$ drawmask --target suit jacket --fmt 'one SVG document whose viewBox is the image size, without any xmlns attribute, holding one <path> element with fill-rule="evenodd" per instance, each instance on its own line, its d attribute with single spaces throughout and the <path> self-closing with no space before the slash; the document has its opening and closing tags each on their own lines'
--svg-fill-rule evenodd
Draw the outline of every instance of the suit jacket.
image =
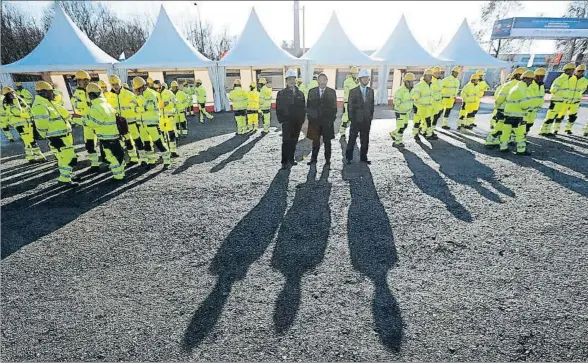
<svg viewBox="0 0 588 363">
<path fill-rule="evenodd" d="M 374 92 L 372 88 L 366 86 L 366 99 L 364 103 L 361 87 L 361 85 L 350 90 L 348 101 L 348 116 L 351 123 L 361 124 L 362 123 L 372 123 L 375 102 L 374 101 Z"/>
<path fill-rule="evenodd" d="M 334 124 L 337 114 L 337 97 L 334 89 L 327 87 L 325 89 L 322 98 L 320 96 L 320 90 L 318 86 L 309 91 L 307 105 L 308 131 L 307 136 L 313 140 L 318 139 L 322 133 L 323 139 L 334 139 L 335 135 L 334 130 Z"/>
<path fill-rule="evenodd" d="M 305 97 L 302 91 L 296 87 L 294 92 L 288 88 L 283 89 L 279 91 L 276 97 L 276 112 L 279 123 L 304 123 L 306 114 L 305 105 Z"/>
</svg>

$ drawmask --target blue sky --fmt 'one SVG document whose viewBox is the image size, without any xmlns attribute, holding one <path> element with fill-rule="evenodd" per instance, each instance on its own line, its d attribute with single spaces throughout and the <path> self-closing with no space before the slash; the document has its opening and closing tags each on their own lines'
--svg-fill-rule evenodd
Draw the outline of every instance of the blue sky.
<svg viewBox="0 0 588 363">
<path fill-rule="evenodd" d="M 403 13 L 416 39 L 428 50 L 439 52 L 450 39 L 465 17 L 471 26 L 476 27 L 482 1 L 337 1 L 300 1 L 300 5 L 306 7 L 306 46 L 310 47 L 317 40 L 334 10 L 351 40 L 362 50 L 377 49 L 386 39 Z M 194 6 L 194 1 L 102 1 L 123 17 L 135 14 L 149 16 L 155 20 L 162 2 L 176 25 L 181 29 L 181 24 L 196 16 L 198 7 L 202 19 L 212 23 L 216 30 L 226 28 L 230 34 L 238 35 L 245 24 L 251 7 L 254 6 L 267 31 L 276 42 L 293 39 L 293 1 L 198 1 L 198 6 Z M 563 15 L 568 1 L 525 1 L 523 10 L 514 15 L 521 16 L 537 16 L 540 12 L 547 16 L 558 17 Z M 9 2 L 25 8 L 38 18 L 52 1 L 27 1 L 25 2 Z M 534 41 L 532 48 L 536 53 L 548 53 L 554 51 L 554 41 Z"/>
</svg>

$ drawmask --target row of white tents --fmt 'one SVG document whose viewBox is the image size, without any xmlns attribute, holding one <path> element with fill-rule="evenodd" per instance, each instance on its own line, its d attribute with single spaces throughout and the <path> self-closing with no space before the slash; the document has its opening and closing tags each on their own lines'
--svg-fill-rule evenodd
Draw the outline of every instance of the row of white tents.
<svg viewBox="0 0 588 363">
<path fill-rule="evenodd" d="M 450 67 L 454 65 L 481 68 L 505 68 L 508 64 L 491 56 L 482 49 L 474 38 L 465 19 L 453 38 L 438 57 L 431 56 L 414 38 L 403 16 L 383 46 L 370 56 L 360 50 L 351 42 L 334 13 L 316 43 L 301 58 L 296 58 L 276 44 L 265 30 L 254 9 L 236 42 L 220 61 L 209 60 L 195 49 L 180 33 L 162 6 L 154 28 L 144 45 L 129 59 L 119 62 L 104 52 L 82 32 L 60 6 L 56 5 L 54 18 L 50 28 L 41 42 L 30 54 L 11 64 L 0 66 L 0 83 L 12 84 L 10 73 L 42 74 L 60 88 L 66 88 L 62 75 L 85 69 L 98 74 L 100 78 L 106 80 L 108 75 L 114 73 L 127 82 L 127 71 L 146 72 L 155 79 L 163 80 L 163 72 L 186 70 L 194 73 L 195 78 L 201 78 L 216 111 L 229 110 L 230 106 L 225 89 L 226 69 L 238 69 L 244 85 L 254 80 L 254 70 L 299 68 L 304 82 L 309 82 L 315 68 L 320 68 L 329 75 L 329 81 L 334 88 L 336 70 L 354 65 L 378 70 L 378 82 L 377 103 L 387 103 L 389 95 L 387 87 L 389 71 L 394 69 L 394 83 L 400 84 L 400 69 L 438 65 Z"/>
</svg>

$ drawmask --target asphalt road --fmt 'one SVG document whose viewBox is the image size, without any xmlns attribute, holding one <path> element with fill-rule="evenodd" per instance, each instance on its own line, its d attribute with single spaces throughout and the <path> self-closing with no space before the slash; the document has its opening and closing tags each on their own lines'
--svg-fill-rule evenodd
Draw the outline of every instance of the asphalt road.
<svg viewBox="0 0 588 363">
<path fill-rule="evenodd" d="M 180 141 L 180 156 L 168 171 L 129 169 L 123 185 L 109 183 L 109 172 L 94 177 L 83 172 L 88 162 L 80 162 L 82 185 L 75 191 L 55 187 L 55 163 L 30 166 L 23 162 L 21 145 L 12 144 L 2 149 L 1 361 L 176 360 L 420 360 L 586 360 L 588 356 L 588 138 L 564 135 L 553 140 L 536 136 L 537 124 L 529 139 L 532 156 L 517 156 L 483 148 L 489 117 L 487 107 L 478 116 L 479 127 L 473 133 L 441 132 L 439 141 L 415 143 L 408 134 L 404 151 L 394 148 L 388 132 L 393 128 L 392 112 L 379 107 L 371 135 L 369 167 L 359 163 L 343 165 L 341 148 L 346 144 L 334 139 L 332 169 L 324 169 L 322 154 L 315 169 L 302 162 L 290 171 L 280 171 L 280 135 L 274 127 L 269 135 L 235 136 L 231 114 L 221 114 L 203 126 L 192 120 L 189 138 Z M 310 142 L 300 141 L 296 159 L 309 158 Z M 577 134 L 588 116 L 588 111 L 581 108 Z"/>
</svg>

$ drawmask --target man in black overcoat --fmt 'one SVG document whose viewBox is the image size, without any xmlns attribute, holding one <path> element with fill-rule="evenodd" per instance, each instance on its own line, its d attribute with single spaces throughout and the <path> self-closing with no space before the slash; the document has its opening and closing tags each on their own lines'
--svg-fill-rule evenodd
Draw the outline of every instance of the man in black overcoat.
<svg viewBox="0 0 588 363">
<path fill-rule="evenodd" d="M 325 165 L 330 165 L 331 151 L 331 140 L 335 138 L 334 125 L 337 112 L 337 97 L 334 89 L 327 87 L 327 76 L 322 72 L 318 77 L 319 86 L 311 89 L 308 94 L 307 107 L 308 130 L 307 135 L 313 142 L 311 160 L 306 164 L 311 165 L 316 163 L 320 147 L 320 139 L 322 135 L 324 145 Z"/>
</svg>

